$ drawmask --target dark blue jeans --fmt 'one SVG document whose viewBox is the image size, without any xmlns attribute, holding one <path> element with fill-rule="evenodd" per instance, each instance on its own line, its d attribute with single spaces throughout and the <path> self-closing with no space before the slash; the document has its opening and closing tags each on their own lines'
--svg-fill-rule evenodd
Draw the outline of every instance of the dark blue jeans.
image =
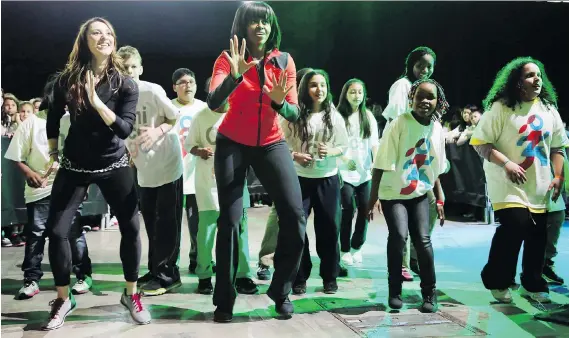
<svg viewBox="0 0 569 338">
<path fill-rule="evenodd" d="M 40 200 L 26 204 L 28 221 L 24 228 L 24 233 L 27 239 L 26 242 L 24 258 L 22 265 L 22 270 L 24 273 L 24 280 L 39 281 L 43 275 L 41 268 L 41 263 L 43 259 L 46 234 L 45 232 L 47 219 L 49 214 L 50 195 Z M 89 257 L 87 243 L 80 224 L 79 223 L 81 207 L 73 218 L 70 239 L 70 243 L 72 254 L 73 271 L 76 275 L 77 279 L 85 279 L 86 276 L 91 276 L 92 272 L 91 261 Z"/>
<path fill-rule="evenodd" d="M 381 204 L 389 232 L 387 247 L 388 271 L 388 282 L 390 287 L 401 288 L 402 280 L 401 268 L 403 260 L 403 250 L 409 234 L 411 235 L 411 240 L 417 252 L 421 283 L 420 284 L 422 290 L 430 291 L 436 287 L 436 280 L 434 262 L 434 255 L 430 237 L 429 210 L 429 202 L 426 194 L 419 197 L 407 200 L 381 200 Z"/>
</svg>

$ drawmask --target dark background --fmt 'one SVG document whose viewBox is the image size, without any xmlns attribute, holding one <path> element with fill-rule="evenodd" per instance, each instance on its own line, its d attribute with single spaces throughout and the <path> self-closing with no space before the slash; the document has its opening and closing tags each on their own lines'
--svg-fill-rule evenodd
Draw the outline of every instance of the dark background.
<svg viewBox="0 0 569 338">
<path fill-rule="evenodd" d="M 332 90 L 336 102 L 344 82 L 353 76 L 364 80 L 373 99 L 385 106 L 389 87 L 404 70 L 404 57 L 416 46 L 425 45 L 435 50 L 438 58 L 433 77 L 444 86 L 450 105 L 479 104 L 486 94 L 498 70 L 507 62 L 517 56 L 533 56 L 545 64 L 547 72 L 559 95 L 560 112 L 564 119 L 569 107 L 569 57 L 566 51 L 569 46 L 569 3 L 525 2 L 296 2 L 270 2 L 277 14 L 283 35 L 281 49 L 292 54 L 298 69 L 309 66 L 324 69 L 330 73 Z M 118 47 L 127 44 L 137 47 L 143 56 L 144 73 L 141 78 L 162 85 L 170 97 L 174 97 L 171 84 L 171 74 L 177 68 L 186 67 L 195 71 L 198 83 L 198 98 L 204 99 L 203 84 L 211 74 L 214 60 L 228 45 L 229 34 L 235 11 L 242 2 L 143 2 L 136 1 L 83 2 L 1 2 L 1 84 L 5 91 L 14 93 L 20 100 L 40 96 L 46 77 L 64 66 L 80 24 L 92 16 L 106 17 L 115 27 L 118 37 Z"/>
</svg>

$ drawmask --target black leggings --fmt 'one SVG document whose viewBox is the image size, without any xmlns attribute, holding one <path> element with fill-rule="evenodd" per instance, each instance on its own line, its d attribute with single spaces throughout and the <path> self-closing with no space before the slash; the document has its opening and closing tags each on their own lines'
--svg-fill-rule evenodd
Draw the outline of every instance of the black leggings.
<svg viewBox="0 0 569 338">
<path fill-rule="evenodd" d="M 407 238 L 410 232 L 412 242 L 417 252 L 421 281 L 420 285 L 422 290 L 429 291 L 435 288 L 436 281 L 433 250 L 430 237 L 429 212 L 429 205 L 427 194 L 419 197 L 407 200 L 382 200 L 381 202 L 389 233 L 387 245 L 388 273 L 388 282 L 391 288 L 400 289 L 402 282 L 401 268 L 403 259 L 403 249 L 406 244 Z"/>
<path fill-rule="evenodd" d="M 370 196 L 370 186 L 371 181 L 367 181 L 357 186 L 353 186 L 345 181 L 341 191 L 342 212 L 340 238 L 341 248 L 341 252 L 349 252 L 351 248 L 356 250 L 360 250 L 366 239 L 368 222 L 367 217 L 367 207 Z M 358 214 L 356 220 L 354 232 L 352 236 L 352 222 L 356 209 L 356 205 Z"/>
<path fill-rule="evenodd" d="M 84 173 L 61 169 L 57 173 L 52 190 L 49 215 L 46 226 L 49 238 L 49 253 L 50 265 L 53 273 L 56 286 L 68 286 L 70 282 L 70 275 L 72 264 L 72 254 L 69 241 L 73 218 L 79 206 L 83 201 L 88 186 L 93 183 L 97 184 L 109 206 L 115 210 L 120 230 L 122 236 L 120 246 L 120 256 L 123 266 L 124 279 L 129 282 L 137 282 L 141 252 L 141 243 L 139 231 L 138 200 L 132 168 L 126 167 L 101 173 Z"/>
<path fill-rule="evenodd" d="M 235 285 L 237 267 L 238 269 L 240 224 L 243 212 L 243 192 L 248 167 L 252 166 L 257 177 L 275 204 L 279 220 L 279 234 L 274 259 L 275 272 L 267 293 L 274 299 L 284 299 L 290 292 L 298 270 L 304 244 L 306 225 L 299 182 L 293 164 L 288 146 L 284 140 L 266 146 L 256 147 L 239 144 L 218 133 L 214 158 L 220 213 L 217 223 L 216 255 L 217 259 L 216 280 L 213 303 L 226 311 L 232 311 L 236 296 Z"/>
</svg>

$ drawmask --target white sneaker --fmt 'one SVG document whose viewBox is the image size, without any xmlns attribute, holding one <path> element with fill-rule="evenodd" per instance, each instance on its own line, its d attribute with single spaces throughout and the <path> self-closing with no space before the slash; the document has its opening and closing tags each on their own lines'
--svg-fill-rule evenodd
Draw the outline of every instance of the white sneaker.
<svg viewBox="0 0 569 338">
<path fill-rule="evenodd" d="M 92 278 L 86 275 L 85 279 L 79 279 L 73 286 L 71 290 L 73 294 L 80 295 L 78 294 L 83 294 L 87 293 L 90 289 L 92 285 Z"/>
<path fill-rule="evenodd" d="M 545 292 L 530 292 L 526 290 L 522 285 L 519 289 L 519 294 L 523 297 L 527 299 L 530 299 L 537 302 L 542 303 L 550 303 L 553 301 L 551 301 L 549 293 Z"/>
<path fill-rule="evenodd" d="M 494 298 L 499 301 L 503 303 L 511 303 L 512 301 L 512 297 L 511 293 L 509 289 L 492 289 L 491 292 Z"/>
<path fill-rule="evenodd" d="M 347 266 L 350 266 L 354 264 L 354 261 L 352 256 L 350 252 L 345 252 L 347 253 L 343 253 L 341 257 L 341 263 Z"/>
<path fill-rule="evenodd" d="M 363 258 L 360 250 L 356 250 L 352 249 L 351 253 L 353 260 L 354 263 L 357 264 L 361 264 L 363 260 Z"/>
<path fill-rule="evenodd" d="M 70 293 L 68 300 L 64 300 L 60 298 L 55 299 L 48 304 L 51 306 L 50 316 L 48 322 L 42 326 L 42 330 L 54 330 L 59 328 L 63 325 L 66 318 L 76 307 L 76 301 Z"/>
<path fill-rule="evenodd" d="M 37 282 L 35 281 L 24 281 L 24 284 L 18 292 L 18 294 L 17 299 L 22 300 L 31 298 L 40 292 L 39 286 Z"/>
</svg>

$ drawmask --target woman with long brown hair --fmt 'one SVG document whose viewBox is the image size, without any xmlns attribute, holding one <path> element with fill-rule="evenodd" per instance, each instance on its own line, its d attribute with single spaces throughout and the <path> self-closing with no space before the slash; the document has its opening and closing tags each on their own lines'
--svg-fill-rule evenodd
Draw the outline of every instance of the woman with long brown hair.
<svg viewBox="0 0 569 338">
<path fill-rule="evenodd" d="M 46 226 L 49 236 L 49 256 L 58 298 L 52 301 L 49 321 L 43 327 L 48 331 L 62 326 L 66 317 L 76 308 L 75 300 L 69 291 L 71 262 L 71 251 L 68 239 L 74 214 L 82 201 L 90 184 L 97 184 L 111 208 L 115 210 L 121 234 L 120 254 L 126 286 L 120 301 L 129 310 L 132 317 L 139 325 L 151 322 L 150 313 L 143 307 L 136 289 L 141 252 L 137 198 L 134 179 L 124 141 L 132 132 L 136 114 L 136 106 L 139 94 L 137 85 L 126 73 L 120 57 L 116 53 L 116 36 L 113 28 L 107 20 L 93 17 L 81 26 L 65 69 L 59 74 L 55 84 L 53 104 L 48 113 L 46 126 L 51 167 L 49 171 L 58 170 L 53 186 L 49 217 Z M 69 107 L 71 125 L 63 149 L 63 153 L 59 157 L 58 144 L 60 121 L 65 112 L 65 104 Z"/>
</svg>

